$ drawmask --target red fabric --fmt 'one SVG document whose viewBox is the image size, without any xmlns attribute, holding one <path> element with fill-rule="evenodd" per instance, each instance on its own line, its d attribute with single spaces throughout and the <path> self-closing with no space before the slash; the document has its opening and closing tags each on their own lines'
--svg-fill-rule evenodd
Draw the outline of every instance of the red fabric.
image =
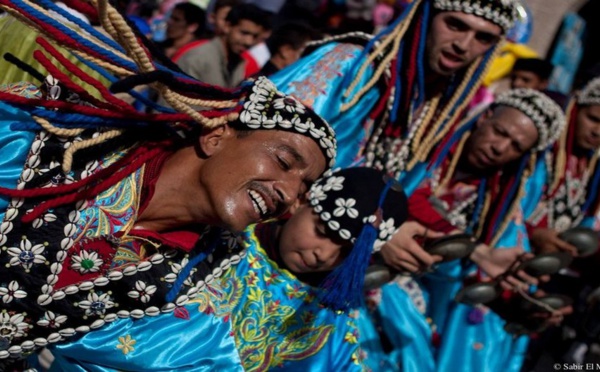
<svg viewBox="0 0 600 372">
<path fill-rule="evenodd" d="M 252 55 L 247 51 L 246 51 L 241 54 L 241 56 L 245 61 L 246 62 L 245 67 L 245 78 L 248 78 L 254 75 L 259 72 L 261 67 L 259 65 Z"/>
<path fill-rule="evenodd" d="M 245 77 L 247 78 L 259 72 L 260 71 L 260 67 L 258 63 L 248 51 L 246 51 L 241 54 L 241 57 L 246 61 L 245 68 Z M 191 50 L 201 46 L 210 40 L 208 39 L 204 39 L 191 42 L 183 46 L 175 52 L 171 59 L 176 64 L 180 58 L 184 55 Z"/>
<path fill-rule="evenodd" d="M 194 248 L 201 236 L 200 234 L 193 231 L 187 231 L 185 230 L 159 233 L 159 232 L 143 229 L 134 229 L 129 232 L 129 236 L 141 237 L 150 240 L 175 248 L 189 252 Z"/>
<path fill-rule="evenodd" d="M 429 229 L 446 233 L 447 233 L 457 229 L 443 218 L 441 214 L 434 209 L 430 201 L 432 194 L 431 188 L 427 186 L 417 189 L 408 200 L 409 215 L 411 219 L 418 222 Z"/>
<path fill-rule="evenodd" d="M 109 268 L 116 251 L 115 246 L 103 237 L 90 240 L 85 239 L 80 241 L 71 248 L 63 264 L 63 269 L 58 275 L 58 280 L 54 287 L 57 289 L 67 287 L 67 286 L 86 281 L 91 281 L 103 275 Z M 79 256 L 79 252 L 83 250 L 87 252 L 95 252 L 103 263 L 97 271 L 83 274 L 73 268 L 74 261 L 73 256 Z"/>
<path fill-rule="evenodd" d="M 203 39 L 199 40 L 193 41 L 187 44 L 186 44 L 177 50 L 171 58 L 171 60 L 175 63 L 186 53 L 192 49 L 199 47 L 209 41 L 209 39 Z"/>
</svg>

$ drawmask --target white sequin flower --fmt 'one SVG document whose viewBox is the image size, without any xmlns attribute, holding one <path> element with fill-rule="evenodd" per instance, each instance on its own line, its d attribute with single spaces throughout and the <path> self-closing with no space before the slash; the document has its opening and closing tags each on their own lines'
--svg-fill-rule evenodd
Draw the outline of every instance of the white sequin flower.
<svg viewBox="0 0 600 372">
<path fill-rule="evenodd" d="M 128 296 L 135 299 L 139 299 L 143 303 L 148 303 L 152 295 L 157 291 L 157 287 L 154 285 L 147 285 L 144 281 L 138 280 L 135 284 L 135 290 L 128 292 Z"/>
<path fill-rule="evenodd" d="M 327 196 L 323 189 L 323 186 L 319 184 L 312 187 L 310 196 L 311 202 L 312 205 L 318 204 L 318 201 L 322 201 L 326 199 L 328 197 Z M 316 203 L 312 203 L 313 200 Z"/>
<path fill-rule="evenodd" d="M 9 339 L 21 337 L 25 335 L 25 333 L 29 327 L 28 323 L 24 322 L 25 317 L 21 314 L 17 314 L 11 315 L 4 311 L 0 315 L 0 335 L 1 337 Z"/>
<path fill-rule="evenodd" d="M 23 239 L 20 244 L 20 247 L 14 247 L 8 248 L 8 253 L 13 256 L 10 260 L 10 265 L 15 266 L 20 265 L 26 270 L 28 270 L 35 264 L 45 263 L 46 259 L 42 254 L 46 247 L 42 244 L 38 244 L 34 245 L 27 239 Z"/>
<path fill-rule="evenodd" d="M 45 312 L 44 317 L 37 322 L 38 325 L 44 327 L 54 328 L 58 328 L 67 320 L 67 316 L 58 314 L 58 315 L 50 311 L 46 311 L 48 312 Z"/>
<path fill-rule="evenodd" d="M 386 240 L 395 232 L 394 220 L 393 218 L 389 218 L 388 220 L 382 222 L 379 228 L 379 238 L 385 241 Z"/>
<path fill-rule="evenodd" d="M 189 259 L 187 258 L 183 258 L 180 263 L 174 262 L 171 265 L 171 267 L 172 273 L 166 275 L 165 277 L 165 281 L 172 283 L 177 279 L 177 277 L 183 268 L 187 266 Z M 193 286 L 194 284 L 190 277 L 188 277 L 184 282 L 184 284 L 189 286 Z M 191 277 L 191 272 L 190 275 Z"/>
<path fill-rule="evenodd" d="M 305 107 L 301 103 L 294 99 L 290 97 L 283 97 L 277 99 L 273 101 L 273 107 L 278 110 L 285 110 L 290 113 L 296 113 L 305 114 Z"/>
<path fill-rule="evenodd" d="M 2 296 L 2 302 L 6 303 L 10 303 L 14 298 L 23 298 L 27 296 L 26 292 L 20 289 L 18 282 L 13 280 L 9 283 L 7 287 L 0 287 L 0 296 Z"/>
<path fill-rule="evenodd" d="M 337 198 L 335 201 L 335 205 L 338 207 L 333 210 L 333 215 L 337 217 L 341 217 L 347 214 L 351 218 L 356 219 L 359 215 L 358 209 L 354 208 L 356 204 L 356 200 L 353 198 L 343 199 L 345 198 Z"/>
<path fill-rule="evenodd" d="M 95 272 L 99 271 L 103 263 L 102 258 L 101 260 L 96 252 L 90 252 L 83 250 L 78 253 L 80 254 L 72 256 L 72 265 L 73 269 L 78 271 L 82 274 L 85 274 L 89 272 Z"/>
<path fill-rule="evenodd" d="M 323 187 L 324 192 L 328 192 L 332 190 L 335 191 L 339 191 L 343 189 L 343 183 L 345 179 L 343 176 L 335 177 L 336 176 L 328 178 L 326 182 L 326 183 Z"/>
<path fill-rule="evenodd" d="M 95 293 L 88 293 L 87 300 L 81 301 L 78 305 L 79 307 L 86 310 L 85 313 L 87 316 L 96 315 L 103 315 L 107 309 L 114 307 L 114 303 L 111 299 L 110 296 L 106 293 L 99 295 Z"/>
</svg>

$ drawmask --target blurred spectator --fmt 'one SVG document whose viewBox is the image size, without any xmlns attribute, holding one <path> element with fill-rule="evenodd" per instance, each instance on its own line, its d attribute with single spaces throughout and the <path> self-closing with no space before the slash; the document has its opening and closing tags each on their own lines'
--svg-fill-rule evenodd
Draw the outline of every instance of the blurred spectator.
<svg viewBox="0 0 600 372">
<path fill-rule="evenodd" d="M 213 5 L 211 9 L 208 13 L 208 23 L 207 27 L 212 30 L 215 36 L 219 36 L 223 35 L 225 27 L 226 22 L 226 18 L 231 9 L 242 2 L 239 0 L 216 0 Z"/>
<path fill-rule="evenodd" d="M 206 14 L 201 8 L 193 4 L 187 2 L 175 5 L 167 22 L 167 27 L 166 34 L 168 39 L 160 45 L 163 49 L 166 56 L 173 59 L 194 45 L 193 43 L 199 40 L 203 35 L 205 30 Z"/>
<path fill-rule="evenodd" d="M 317 38 L 317 32 L 309 26 L 303 23 L 292 22 L 279 26 L 273 33 L 266 42 L 271 56 L 269 60 L 263 67 L 258 74 L 268 76 L 293 63 L 299 59 L 302 54 L 307 43 L 312 40 Z"/>
<path fill-rule="evenodd" d="M 186 52 L 177 62 L 182 70 L 192 76 L 206 83 L 231 88 L 239 84 L 245 77 L 246 61 L 242 58 L 241 54 L 260 41 L 261 36 L 271 29 L 271 14 L 251 4 L 242 4 L 231 9 L 226 18 L 222 33 L 205 43 Z"/>
<path fill-rule="evenodd" d="M 538 58 L 521 58 L 516 61 L 510 75 L 510 83 L 511 89 L 520 88 L 527 88 L 539 90 L 541 91 L 547 89 L 549 78 L 553 69 L 553 65 L 548 61 Z"/>
<path fill-rule="evenodd" d="M 142 34 L 148 38 L 151 38 L 152 34 L 152 30 L 150 26 L 150 20 L 153 16 L 154 12 L 157 8 L 157 0 L 142 0 L 140 1 L 134 1 L 130 2 L 126 8 L 126 12 L 129 18 L 135 25 Z"/>
</svg>

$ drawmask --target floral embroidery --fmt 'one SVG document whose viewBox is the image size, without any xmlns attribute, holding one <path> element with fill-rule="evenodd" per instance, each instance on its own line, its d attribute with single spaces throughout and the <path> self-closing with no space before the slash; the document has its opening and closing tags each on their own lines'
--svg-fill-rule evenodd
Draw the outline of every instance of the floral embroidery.
<svg viewBox="0 0 600 372">
<path fill-rule="evenodd" d="M 380 232 L 379 233 L 379 238 L 383 240 L 386 240 L 388 236 L 392 235 L 394 232 L 396 228 L 394 225 L 394 219 L 390 218 L 386 221 L 382 222 L 379 228 Z"/>
<path fill-rule="evenodd" d="M 306 105 L 315 107 L 315 101 L 320 98 L 327 96 L 333 80 L 341 78 L 349 65 L 350 64 L 342 65 L 346 61 L 353 60 L 360 52 L 360 47 L 345 43 L 340 44 L 336 44 L 330 51 L 325 54 L 315 63 L 311 69 L 311 73 L 305 78 L 299 81 L 295 81 L 289 84 L 287 92 L 296 97 Z"/>
<path fill-rule="evenodd" d="M 47 311 L 44 315 L 44 318 L 43 318 L 36 323 L 39 325 L 45 327 L 55 328 L 59 328 L 67 319 L 67 316 L 63 315 L 57 315 L 51 311 Z"/>
<path fill-rule="evenodd" d="M 128 296 L 132 298 L 138 299 L 144 303 L 149 303 L 151 296 L 155 293 L 157 289 L 156 285 L 147 285 L 144 281 L 138 280 L 135 284 L 135 290 L 128 292 Z"/>
<path fill-rule="evenodd" d="M 0 339 L 9 339 L 23 337 L 26 333 L 27 329 L 29 328 L 29 324 L 24 321 L 25 318 L 23 314 L 16 314 L 12 315 L 3 310 L 0 314 Z"/>
<path fill-rule="evenodd" d="M 225 321 L 231 320 L 238 351 L 246 371 L 265 371 L 274 367 L 284 366 L 289 362 L 297 361 L 309 358 L 318 354 L 336 331 L 336 326 L 322 319 L 322 309 L 314 302 L 315 296 L 314 290 L 300 282 L 286 270 L 276 269 L 276 264 L 270 260 L 262 250 L 253 246 L 248 251 L 247 259 L 235 268 L 230 269 L 220 280 L 214 282 L 192 302 L 198 304 L 198 311 L 222 316 Z M 353 346 L 352 339 L 344 340 L 344 333 L 339 333 L 337 341 Z M 356 334 L 355 326 L 348 324 L 349 334 Z M 351 319 L 344 315 L 335 315 L 341 319 Z M 256 243 L 253 235 L 252 244 Z M 352 352 L 348 352 L 349 359 Z"/>
<path fill-rule="evenodd" d="M 356 344 L 358 341 L 357 332 L 347 332 L 344 338 L 344 342 L 345 341 L 352 344 Z"/>
<path fill-rule="evenodd" d="M 134 351 L 134 345 L 136 344 L 136 340 L 131 338 L 131 335 L 127 335 L 124 337 L 122 336 L 118 338 L 119 342 L 119 343 L 116 347 L 121 350 L 124 355 L 126 355 L 131 352 Z"/>
<path fill-rule="evenodd" d="M 359 214 L 358 210 L 354 207 L 356 204 L 356 200 L 352 198 L 345 199 L 341 198 L 337 198 L 334 204 L 338 207 L 333 211 L 333 216 L 340 217 L 346 214 L 351 218 L 358 218 Z"/>
<path fill-rule="evenodd" d="M 28 272 L 34 264 L 44 263 L 46 260 L 42 253 L 44 252 L 45 248 L 44 244 L 39 244 L 33 245 L 28 239 L 24 237 L 20 243 L 20 247 L 14 247 L 8 248 L 8 252 L 12 257 L 10 261 L 10 265 L 15 266 L 19 265 L 23 267 Z"/>
<path fill-rule="evenodd" d="M 332 190 L 335 191 L 339 191 L 343 189 L 343 183 L 345 179 L 343 176 L 335 176 L 328 179 L 327 178 L 326 184 L 323 186 L 323 190 L 327 192 Z"/>
<path fill-rule="evenodd" d="M 2 302 L 6 303 L 10 303 L 14 298 L 23 298 L 27 296 L 26 292 L 20 289 L 18 282 L 13 280 L 9 283 L 8 287 L 0 287 L 0 296 L 2 296 Z"/>
<path fill-rule="evenodd" d="M 103 264 L 103 260 L 99 256 L 97 252 L 90 252 L 83 250 L 81 250 L 78 255 L 74 255 L 72 258 L 72 265 L 73 269 L 78 270 L 81 274 L 85 274 L 91 272 L 97 272 Z"/>
<path fill-rule="evenodd" d="M 166 275 L 164 280 L 172 284 L 176 280 L 179 274 L 183 268 L 187 266 L 189 259 L 186 257 L 181 260 L 181 262 L 175 262 L 171 265 L 172 273 Z M 193 275 L 196 270 L 195 268 L 191 270 L 189 277 L 183 283 L 188 286 L 193 286 L 194 284 L 192 280 Z"/>
<path fill-rule="evenodd" d="M 85 313 L 87 316 L 94 315 L 103 315 L 107 309 L 111 308 L 116 304 L 110 299 L 109 294 L 106 293 L 99 295 L 94 292 L 88 294 L 87 300 L 82 301 L 77 305 L 81 308 L 86 309 Z"/>
</svg>

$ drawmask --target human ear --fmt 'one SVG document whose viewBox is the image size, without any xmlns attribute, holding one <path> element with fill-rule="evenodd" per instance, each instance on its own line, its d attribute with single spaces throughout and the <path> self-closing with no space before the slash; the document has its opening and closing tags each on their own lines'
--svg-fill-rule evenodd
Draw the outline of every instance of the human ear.
<svg viewBox="0 0 600 372">
<path fill-rule="evenodd" d="M 493 114 L 493 110 L 489 108 L 488 107 L 478 118 L 476 124 L 475 123 L 476 128 L 480 128 L 484 122 L 490 118 Z"/>
<path fill-rule="evenodd" d="M 224 146 L 225 148 L 227 142 L 234 134 L 232 129 L 227 125 L 221 125 L 217 127 L 210 129 L 205 129 L 201 134 L 198 139 L 198 143 L 200 151 L 206 156 L 209 157 L 220 151 Z"/>
<path fill-rule="evenodd" d="M 199 24 L 191 24 L 193 25 L 189 25 L 187 28 L 188 33 L 193 33 L 191 34 L 195 33 L 199 26 L 197 25 Z"/>
</svg>

